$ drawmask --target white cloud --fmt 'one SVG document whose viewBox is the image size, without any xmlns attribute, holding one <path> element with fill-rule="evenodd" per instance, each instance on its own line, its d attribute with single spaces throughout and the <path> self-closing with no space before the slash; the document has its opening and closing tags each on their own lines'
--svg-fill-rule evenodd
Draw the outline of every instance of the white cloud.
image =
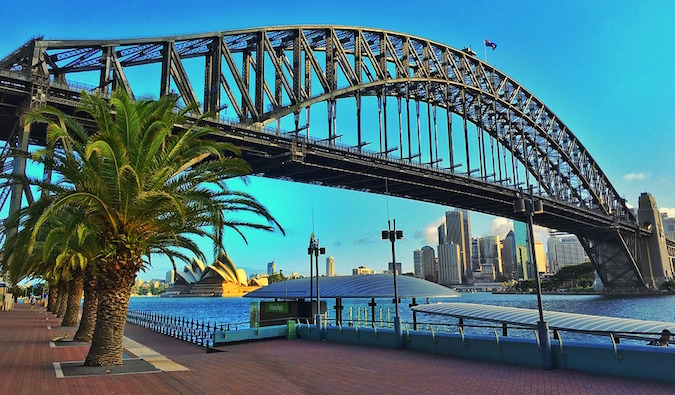
<svg viewBox="0 0 675 395">
<path fill-rule="evenodd" d="M 425 226 L 423 233 L 424 240 L 427 245 L 431 245 L 433 246 L 438 244 L 438 227 L 443 223 L 444 217 L 441 217 Z"/>
<path fill-rule="evenodd" d="M 630 182 L 633 181 L 638 180 L 642 180 L 648 178 L 650 175 L 650 173 L 629 173 L 624 176 L 625 180 Z"/>
<path fill-rule="evenodd" d="M 498 217 L 491 222 L 488 230 L 481 235 L 484 236 L 499 236 L 500 239 L 503 239 L 509 231 L 513 230 L 513 221 L 504 218 Z"/>
</svg>

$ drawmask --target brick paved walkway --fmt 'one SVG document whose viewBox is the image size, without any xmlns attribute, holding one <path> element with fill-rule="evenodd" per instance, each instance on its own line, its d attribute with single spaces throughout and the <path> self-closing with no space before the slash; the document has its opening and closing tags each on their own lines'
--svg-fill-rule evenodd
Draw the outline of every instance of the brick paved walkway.
<svg viewBox="0 0 675 395">
<path fill-rule="evenodd" d="M 202 348 L 131 325 L 127 325 L 126 336 L 189 369 L 184 371 L 111 376 L 56 378 L 52 362 L 84 360 L 88 346 L 50 348 L 49 341 L 64 334 L 71 334 L 75 328 L 59 328 L 59 320 L 39 307 L 32 311 L 26 306 L 18 305 L 14 311 L 0 312 L 0 394 L 222 394 L 249 394 L 254 393 L 277 394 L 578 394 L 674 394 L 675 390 L 672 384 L 602 376 L 595 376 L 564 370 L 544 371 L 500 364 L 437 356 L 405 350 L 378 349 L 300 340 L 291 341 L 277 340 L 229 346 L 226 352 L 206 354 Z"/>
</svg>

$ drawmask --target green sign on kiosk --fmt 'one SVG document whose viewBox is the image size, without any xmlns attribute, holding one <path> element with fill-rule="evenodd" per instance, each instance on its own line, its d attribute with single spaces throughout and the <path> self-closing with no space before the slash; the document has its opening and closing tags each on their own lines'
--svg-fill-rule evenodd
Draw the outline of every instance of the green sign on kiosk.
<svg viewBox="0 0 675 395">
<path fill-rule="evenodd" d="M 264 304 L 265 308 L 265 312 L 272 313 L 288 314 L 289 312 L 289 306 L 288 302 L 275 302 L 271 303 L 266 303 Z"/>
</svg>

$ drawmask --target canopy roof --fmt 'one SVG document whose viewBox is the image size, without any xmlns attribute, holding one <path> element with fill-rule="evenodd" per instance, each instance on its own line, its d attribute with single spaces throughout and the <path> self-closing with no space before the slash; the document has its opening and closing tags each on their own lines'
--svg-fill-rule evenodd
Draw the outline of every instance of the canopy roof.
<svg viewBox="0 0 675 395">
<path fill-rule="evenodd" d="M 319 277 L 319 298 L 394 298 L 393 276 L 389 274 Z M 453 290 L 429 281 L 409 276 L 397 276 L 398 298 L 455 297 L 460 295 Z M 304 278 L 292 280 L 277 282 L 248 293 L 244 297 L 257 298 L 276 298 L 287 299 L 310 298 L 310 278 Z"/>
<path fill-rule="evenodd" d="M 544 317 L 551 329 L 560 329 L 584 332 L 601 332 L 634 334 L 659 333 L 664 329 L 668 329 L 671 333 L 675 333 L 675 323 L 671 322 L 650 321 L 580 314 L 549 311 L 544 311 Z M 470 319 L 527 326 L 535 328 L 539 319 L 538 310 L 531 309 L 497 306 L 466 303 L 436 303 L 416 306 L 412 308 L 416 312 Z"/>
</svg>

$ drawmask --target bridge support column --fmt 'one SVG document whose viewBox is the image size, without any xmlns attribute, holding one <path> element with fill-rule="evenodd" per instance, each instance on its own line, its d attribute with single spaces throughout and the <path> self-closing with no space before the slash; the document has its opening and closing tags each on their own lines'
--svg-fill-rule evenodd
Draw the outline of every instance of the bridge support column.
<svg viewBox="0 0 675 395">
<path fill-rule="evenodd" d="M 22 197 L 24 192 L 24 188 L 29 188 L 28 186 L 24 186 L 16 183 L 11 186 L 10 203 L 9 211 L 10 215 L 20 210 L 22 203 Z M 23 128 L 23 132 L 19 134 L 16 146 L 19 149 L 26 152 L 28 149 L 30 133 L 31 128 L 31 124 L 26 124 Z M 13 165 L 13 174 L 19 176 L 25 175 L 26 165 L 26 158 L 15 157 Z M 18 231 L 16 228 L 12 227 L 7 229 L 7 238 Z"/>
<path fill-rule="evenodd" d="M 645 192 L 641 194 L 639 199 L 638 220 L 641 226 L 651 229 L 652 233 L 650 237 L 640 240 L 639 247 L 641 262 L 641 268 L 646 281 L 649 287 L 656 290 L 661 283 L 673 279 L 674 276 L 673 269 L 669 261 L 669 257 L 664 229 L 660 213 L 659 213 L 657 204 L 654 198 L 651 194 Z"/>
</svg>

